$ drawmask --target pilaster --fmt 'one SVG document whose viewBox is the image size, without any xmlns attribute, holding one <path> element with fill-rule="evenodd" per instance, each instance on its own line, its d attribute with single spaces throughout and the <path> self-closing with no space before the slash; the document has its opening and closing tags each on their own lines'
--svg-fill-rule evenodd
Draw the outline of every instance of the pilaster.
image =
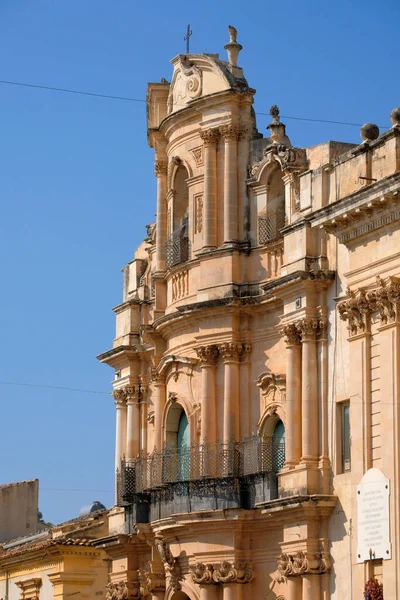
<svg viewBox="0 0 400 600">
<path fill-rule="evenodd" d="M 202 398 L 201 409 L 202 413 L 201 426 L 201 431 L 200 436 L 202 442 L 206 440 L 212 443 L 216 441 L 217 434 L 216 427 L 216 363 L 218 355 L 218 347 L 215 345 L 208 345 L 197 348 L 196 352 L 200 360 L 202 387 Z"/>
<path fill-rule="evenodd" d="M 199 132 L 204 144 L 204 218 L 203 241 L 203 250 L 211 249 L 217 247 L 217 166 L 216 153 L 218 140 L 220 135 L 218 129 L 209 129 Z"/>
<path fill-rule="evenodd" d="M 219 128 L 224 144 L 224 238 L 223 240 L 224 244 L 229 244 L 238 240 L 238 180 L 237 176 L 238 164 L 238 145 L 239 131 L 237 127 L 230 124 Z"/>
</svg>

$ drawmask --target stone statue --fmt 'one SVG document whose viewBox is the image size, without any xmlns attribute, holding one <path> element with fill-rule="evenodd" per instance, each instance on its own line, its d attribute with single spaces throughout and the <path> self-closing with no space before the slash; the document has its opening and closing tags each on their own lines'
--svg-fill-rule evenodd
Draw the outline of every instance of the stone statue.
<svg viewBox="0 0 400 600">
<path fill-rule="evenodd" d="M 237 37 L 238 33 L 236 28 L 230 25 L 228 27 L 229 30 L 230 40 L 229 44 L 230 43 L 237 43 Z"/>
</svg>

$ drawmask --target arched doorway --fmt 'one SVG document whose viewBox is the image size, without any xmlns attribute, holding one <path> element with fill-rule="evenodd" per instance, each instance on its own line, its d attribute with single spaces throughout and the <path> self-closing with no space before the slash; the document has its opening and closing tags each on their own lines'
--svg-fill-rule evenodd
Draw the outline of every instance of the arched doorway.
<svg viewBox="0 0 400 600">
<path fill-rule="evenodd" d="M 179 462 L 178 473 L 180 481 L 185 481 L 189 479 L 189 474 L 190 470 L 189 459 L 190 432 L 188 419 L 184 410 L 182 410 L 178 426 L 177 437 L 177 446 L 179 457 Z"/>
<path fill-rule="evenodd" d="M 172 184 L 173 188 L 169 195 L 167 213 L 167 233 L 168 235 L 166 245 L 166 264 L 168 268 L 189 260 L 189 194 L 187 182 L 188 176 L 187 170 L 181 163 L 176 170 Z"/>
</svg>

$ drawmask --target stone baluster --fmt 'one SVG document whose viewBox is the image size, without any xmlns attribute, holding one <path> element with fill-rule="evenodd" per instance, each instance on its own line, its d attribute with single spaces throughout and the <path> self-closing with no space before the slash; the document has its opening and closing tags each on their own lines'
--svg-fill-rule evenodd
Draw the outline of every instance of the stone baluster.
<svg viewBox="0 0 400 600">
<path fill-rule="evenodd" d="M 220 131 L 224 141 L 224 238 L 224 243 L 230 243 L 238 240 L 238 179 L 237 175 L 238 167 L 238 129 L 232 125 L 221 127 Z"/>
<path fill-rule="evenodd" d="M 286 445 L 286 458 L 285 467 L 292 468 L 299 463 L 301 455 L 301 350 L 300 338 L 295 325 L 291 323 L 284 326 L 283 329 L 287 351 L 287 372 L 286 389 L 287 417 L 286 424 L 287 434 L 285 439 Z"/>
<path fill-rule="evenodd" d="M 201 130 L 200 135 L 204 144 L 204 215 L 203 246 L 204 249 L 211 249 L 217 247 L 217 159 L 216 155 L 219 132 L 217 129 Z"/>
</svg>

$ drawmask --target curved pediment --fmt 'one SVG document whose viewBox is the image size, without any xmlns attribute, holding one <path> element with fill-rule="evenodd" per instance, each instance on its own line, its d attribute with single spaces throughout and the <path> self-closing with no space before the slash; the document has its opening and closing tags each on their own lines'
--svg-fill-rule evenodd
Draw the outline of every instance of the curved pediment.
<svg viewBox="0 0 400 600">
<path fill-rule="evenodd" d="M 171 61 L 174 68 L 174 72 L 169 92 L 168 101 L 168 114 L 181 110 L 186 107 L 189 103 L 201 97 L 212 95 L 229 89 L 248 88 L 247 83 L 242 74 L 242 70 L 236 67 L 234 75 L 229 64 L 219 60 L 218 55 L 199 54 L 187 56 L 183 55 L 179 55 Z"/>
</svg>

